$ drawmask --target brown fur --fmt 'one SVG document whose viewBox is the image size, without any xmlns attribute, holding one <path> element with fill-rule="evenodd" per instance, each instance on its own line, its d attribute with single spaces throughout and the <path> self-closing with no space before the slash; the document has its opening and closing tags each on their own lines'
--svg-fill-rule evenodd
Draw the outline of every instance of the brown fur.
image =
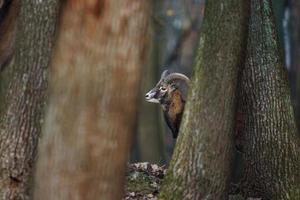
<svg viewBox="0 0 300 200">
<path fill-rule="evenodd" d="M 178 90 L 174 90 L 170 95 L 171 98 L 169 99 L 171 100 L 165 108 L 164 111 L 165 118 L 168 125 L 172 131 L 174 139 L 175 138 L 176 138 L 178 134 L 179 129 L 184 108 L 184 106 L 185 102 L 183 101 L 181 92 Z"/>
<path fill-rule="evenodd" d="M 182 100 L 181 93 L 180 94 L 179 90 L 175 90 L 177 91 L 174 91 L 171 98 L 172 100 L 169 107 L 168 111 L 168 115 L 173 122 L 176 122 L 179 114 L 183 112 L 184 104 Z"/>
</svg>

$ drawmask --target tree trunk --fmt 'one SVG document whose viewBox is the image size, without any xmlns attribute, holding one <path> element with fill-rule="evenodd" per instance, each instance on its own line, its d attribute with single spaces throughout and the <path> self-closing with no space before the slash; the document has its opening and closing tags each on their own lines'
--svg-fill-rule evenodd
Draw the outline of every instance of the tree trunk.
<svg viewBox="0 0 300 200">
<path fill-rule="evenodd" d="M 245 167 L 245 178 L 242 183 L 242 189 L 245 196 L 250 197 L 262 197 L 262 199 L 279 200 L 300 199 L 300 153 L 299 138 L 297 134 L 290 97 L 290 90 L 287 78 L 287 73 L 283 66 L 282 54 L 276 33 L 270 0 L 251 0 L 251 11 L 245 68 L 243 72 L 242 83 L 242 102 L 243 126 L 245 141 L 243 152 Z"/>
<path fill-rule="evenodd" d="M 29 193 L 33 164 L 35 158 L 37 142 L 41 131 L 41 123 L 43 120 L 43 110 L 45 102 L 47 83 L 47 75 L 54 35 L 58 8 L 58 1 L 54 0 L 39 2 L 34 2 L 27 0 L 21 1 L 19 17 L 17 22 L 16 43 L 15 54 L 11 63 L 1 73 L 1 89 L 0 126 L 0 198 L 4 200 L 14 199 L 30 199 Z"/>
<path fill-rule="evenodd" d="M 160 110 L 160 106 L 145 101 L 144 95 L 156 84 L 160 76 L 159 66 L 161 66 L 160 57 L 160 42 L 156 40 L 159 35 L 157 30 L 160 28 L 157 24 L 152 21 L 151 25 L 152 29 L 152 39 L 150 51 L 149 61 L 147 65 L 143 70 L 142 83 L 141 92 L 140 94 L 141 98 L 139 104 L 138 116 L 137 120 L 138 124 L 137 129 L 137 148 L 139 156 L 139 162 L 145 162 L 145 161 L 153 163 L 165 163 L 164 147 L 163 142 L 164 133 L 163 128 L 161 125 Z M 161 9 L 162 0 L 152 0 L 152 15 L 157 14 Z"/>
<path fill-rule="evenodd" d="M 59 36 L 52 64 L 52 78 L 50 84 L 50 99 L 45 121 L 44 134 L 41 142 L 36 175 L 35 199 L 51 200 L 80 199 L 88 200 L 93 199 L 122 199 L 125 168 L 127 160 L 131 135 L 134 123 L 137 104 L 137 98 L 141 69 L 145 61 L 148 39 L 147 34 L 149 15 L 149 0 L 94 0 L 90 1 L 78 0 L 76 1 L 66 1 L 62 10 Z"/>
<path fill-rule="evenodd" d="M 155 50 L 157 50 L 156 45 L 154 40 L 151 54 L 152 54 L 151 58 L 153 58 L 143 70 L 143 74 L 142 85 L 140 96 L 142 97 L 139 103 L 138 118 L 137 141 L 138 143 L 137 148 L 139 156 L 139 161 L 144 162 L 157 163 L 165 164 L 164 148 L 163 141 L 163 135 L 162 128 L 160 125 L 160 109 L 158 105 L 146 102 L 144 96 L 149 89 L 151 89 L 156 83 L 159 78 L 158 75 L 158 66 L 156 61 L 155 63 Z"/>
<path fill-rule="evenodd" d="M 230 175 L 230 165 L 232 160 L 233 154 L 232 150 L 233 146 L 232 134 L 234 129 L 235 109 L 236 100 L 235 95 L 237 84 L 238 69 L 242 64 L 244 56 L 243 51 L 247 35 L 247 29 L 249 5 L 246 1 L 242 1 L 230 0 L 225 2 L 220 0 L 206 1 L 204 18 L 200 40 L 193 77 L 190 87 L 189 95 L 185 110 L 181 127 L 174 154 L 160 193 L 160 199 L 207 199 L 220 200 L 227 199 L 228 186 Z"/>
</svg>

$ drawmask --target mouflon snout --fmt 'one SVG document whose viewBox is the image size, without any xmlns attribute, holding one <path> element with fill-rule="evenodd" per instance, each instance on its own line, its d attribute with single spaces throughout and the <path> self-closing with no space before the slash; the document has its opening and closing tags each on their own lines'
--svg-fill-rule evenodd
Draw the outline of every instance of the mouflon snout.
<svg viewBox="0 0 300 200">
<path fill-rule="evenodd" d="M 146 101 L 153 103 L 159 103 L 159 101 L 157 97 L 158 95 L 157 96 L 158 90 L 157 92 L 156 88 L 154 88 L 151 90 L 147 93 L 146 93 L 145 97 Z"/>
<path fill-rule="evenodd" d="M 164 80 L 165 77 L 169 74 L 171 74 L 167 71 L 169 70 L 165 70 L 162 74 L 160 79 L 159 81 L 153 89 L 152 89 L 145 95 L 146 101 L 153 103 L 161 103 L 161 101 L 164 97 L 166 95 L 167 89 L 167 85 L 168 85 Z"/>
</svg>

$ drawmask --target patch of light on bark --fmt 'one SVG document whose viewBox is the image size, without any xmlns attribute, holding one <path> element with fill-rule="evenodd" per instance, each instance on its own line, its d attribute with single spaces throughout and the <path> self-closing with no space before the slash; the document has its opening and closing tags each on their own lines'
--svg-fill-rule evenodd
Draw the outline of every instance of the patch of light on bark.
<svg viewBox="0 0 300 200">
<path fill-rule="evenodd" d="M 203 46 L 205 41 L 204 38 L 205 37 L 200 37 L 199 42 L 199 46 Z"/>
<path fill-rule="evenodd" d="M 26 84 L 27 83 L 29 79 L 29 75 L 26 73 L 24 73 L 22 77 L 23 82 Z"/>
<path fill-rule="evenodd" d="M 203 146 L 200 142 L 196 158 L 196 165 L 198 169 L 199 169 L 202 176 L 205 176 L 206 171 L 205 171 L 202 160 L 203 150 L 202 152 Z M 199 130 L 196 130 L 196 134 L 197 136 L 201 133 L 200 132 Z"/>
<path fill-rule="evenodd" d="M 211 198 L 211 194 L 207 194 L 207 195 L 203 197 L 203 200 L 210 200 Z"/>
<path fill-rule="evenodd" d="M 181 166 L 180 163 L 181 165 L 181 161 L 183 157 L 184 156 L 179 155 L 178 155 L 177 159 L 178 158 L 174 163 L 174 165 L 172 169 L 173 169 L 172 174 L 174 175 L 178 175 L 176 176 L 181 175 L 183 174 L 183 171 L 180 166 Z"/>
<path fill-rule="evenodd" d="M 36 3 L 41 4 L 43 1 L 44 0 L 36 0 Z"/>
<path fill-rule="evenodd" d="M 291 68 L 291 53 L 290 38 L 289 27 L 288 27 L 290 19 L 290 11 L 289 7 L 286 7 L 284 11 L 284 17 L 282 22 L 283 30 L 284 47 L 285 57 L 285 63 L 286 67 L 290 72 Z"/>
<path fill-rule="evenodd" d="M 221 12 L 223 12 L 224 8 L 224 4 L 222 3 L 221 2 L 220 9 L 221 7 Z"/>
</svg>

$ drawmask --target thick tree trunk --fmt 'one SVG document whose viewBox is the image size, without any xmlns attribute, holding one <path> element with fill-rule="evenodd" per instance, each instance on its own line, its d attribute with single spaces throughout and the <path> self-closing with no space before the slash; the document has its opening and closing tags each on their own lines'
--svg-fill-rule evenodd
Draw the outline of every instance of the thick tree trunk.
<svg viewBox="0 0 300 200">
<path fill-rule="evenodd" d="M 246 29 L 248 21 L 249 4 L 245 1 L 230 0 L 225 2 L 220 0 L 212 0 L 206 2 L 204 19 L 200 41 L 200 46 L 197 53 L 196 64 L 182 123 L 174 154 L 161 190 L 160 199 L 207 199 L 220 200 L 227 199 L 228 186 L 230 175 L 230 165 L 232 160 L 233 154 L 232 150 L 233 146 L 232 134 L 234 129 L 235 107 L 236 100 L 235 95 L 237 83 L 238 68 L 243 64 L 242 62 L 244 57 L 243 50 L 247 35 Z"/>
<path fill-rule="evenodd" d="M 52 78 L 50 84 L 50 92 L 49 107 L 47 111 L 43 137 L 41 142 L 36 175 L 35 199 L 51 200 L 80 199 L 88 200 L 93 199 L 121 199 L 122 195 L 126 162 L 127 162 L 131 134 L 134 124 L 141 69 L 146 58 L 149 4 L 149 0 L 95 0 L 89 1 L 81 0 L 73 1 L 69 0 L 65 2 L 61 15 L 60 32 L 52 65 Z"/>
<path fill-rule="evenodd" d="M 261 197 L 264 199 L 277 200 L 300 199 L 300 153 L 299 138 L 297 134 L 290 97 L 290 91 L 287 78 L 287 74 L 283 66 L 282 54 L 276 33 L 270 0 L 251 0 L 251 16 L 249 28 L 246 63 L 242 79 L 242 102 L 243 126 L 245 141 L 243 152 L 245 167 L 244 178 L 242 186 L 244 195 L 250 197 Z"/>
<path fill-rule="evenodd" d="M 15 199 L 30 199 L 29 190 L 31 179 L 33 164 L 35 158 L 37 142 L 41 131 L 41 123 L 43 120 L 43 108 L 45 104 L 45 100 L 47 83 L 47 74 L 51 53 L 54 36 L 58 7 L 58 1 L 54 0 L 41 2 L 25 0 L 21 2 L 16 35 L 16 51 L 13 60 L 5 69 L 1 74 L 1 83 L 0 136 L 0 198 L 4 200 Z"/>
</svg>

